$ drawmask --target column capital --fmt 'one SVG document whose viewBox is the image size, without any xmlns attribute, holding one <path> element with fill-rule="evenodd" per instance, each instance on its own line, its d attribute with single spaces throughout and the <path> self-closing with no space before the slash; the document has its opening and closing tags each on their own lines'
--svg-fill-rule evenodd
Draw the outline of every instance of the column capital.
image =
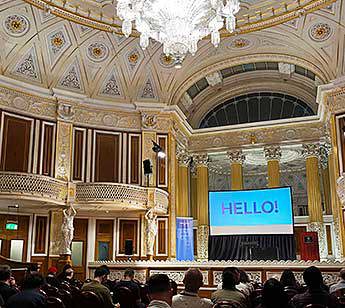
<svg viewBox="0 0 345 308">
<path fill-rule="evenodd" d="M 320 163 L 322 168 L 325 169 L 328 167 L 328 162 L 329 156 L 332 152 L 332 148 L 331 144 L 327 141 L 325 141 L 320 143 Z"/>
<path fill-rule="evenodd" d="M 320 158 L 320 144 L 318 143 L 310 143 L 308 144 L 303 144 L 302 153 L 303 158 L 306 159 L 312 157 Z"/>
<path fill-rule="evenodd" d="M 282 154 L 281 147 L 276 145 L 269 145 L 271 146 L 266 146 L 264 147 L 264 151 L 265 157 L 267 161 L 271 161 L 273 160 L 280 161 Z"/>
<path fill-rule="evenodd" d="M 245 156 L 242 151 L 243 150 L 231 150 L 227 152 L 227 155 L 229 159 L 231 164 L 234 163 L 243 164 L 245 160 Z"/>
<path fill-rule="evenodd" d="M 207 153 L 194 153 L 196 154 L 192 154 L 193 162 L 197 168 L 198 167 L 201 166 L 208 167 L 209 158 Z"/>
<path fill-rule="evenodd" d="M 188 153 L 184 152 L 177 155 L 178 163 L 178 165 L 182 167 L 188 167 L 190 163 L 191 159 L 191 157 Z"/>
</svg>

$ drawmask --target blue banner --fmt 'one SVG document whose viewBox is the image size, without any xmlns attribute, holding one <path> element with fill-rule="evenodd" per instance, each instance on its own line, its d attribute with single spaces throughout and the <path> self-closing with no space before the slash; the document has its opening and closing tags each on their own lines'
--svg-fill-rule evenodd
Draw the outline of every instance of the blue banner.
<svg viewBox="0 0 345 308">
<path fill-rule="evenodd" d="M 179 261 L 194 261 L 194 253 L 193 230 L 193 218 L 183 217 L 177 217 L 176 220 L 176 259 Z"/>
</svg>

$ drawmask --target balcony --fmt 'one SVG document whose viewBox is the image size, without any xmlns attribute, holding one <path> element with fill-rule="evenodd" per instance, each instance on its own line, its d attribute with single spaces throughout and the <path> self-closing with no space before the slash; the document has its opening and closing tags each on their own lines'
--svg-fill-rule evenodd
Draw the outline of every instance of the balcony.
<svg viewBox="0 0 345 308">
<path fill-rule="evenodd" d="M 67 196 L 67 183 L 50 177 L 35 174 L 11 172 L 6 172 L 2 171 L 0 174 L 0 197 L 11 199 L 22 199 L 39 201 L 44 202 L 49 202 L 60 205 L 65 204 Z"/>
</svg>

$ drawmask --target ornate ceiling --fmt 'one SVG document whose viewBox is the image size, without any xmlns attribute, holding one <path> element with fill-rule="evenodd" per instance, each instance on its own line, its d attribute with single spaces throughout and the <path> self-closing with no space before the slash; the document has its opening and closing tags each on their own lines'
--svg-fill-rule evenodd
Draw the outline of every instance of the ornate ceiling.
<svg viewBox="0 0 345 308">
<path fill-rule="evenodd" d="M 285 0 L 286 7 L 282 7 L 282 1 L 274 0 L 269 1 L 245 0 L 239 16 L 237 35 L 223 38 L 220 46 L 216 50 L 206 39 L 200 43 L 198 52 L 194 57 L 188 56 L 180 70 L 175 69 L 171 60 L 165 57 L 159 44 L 152 42 L 147 50 L 141 50 L 136 37 L 125 38 L 114 33 L 117 21 L 113 17 L 115 1 L 89 0 L 46 1 L 36 0 L 0 0 L 0 42 L 3 48 L 0 49 L 0 73 L 10 78 L 52 90 L 59 89 L 85 97 L 92 103 L 129 107 L 137 102 L 162 103 L 169 105 L 179 105 L 187 115 L 197 108 L 199 103 L 204 105 L 203 110 L 196 122 L 211 108 L 197 96 L 186 106 L 183 98 L 188 89 L 200 79 L 227 68 L 248 63 L 263 62 L 273 62 L 296 65 L 315 74 L 316 83 L 325 83 L 345 74 L 343 47 L 345 34 L 344 0 L 332 1 L 299 1 L 302 6 L 297 7 L 295 0 Z M 246 88 L 246 78 L 251 79 L 251 90 L 271 91 L 269 84 L 252 72 L 241 73 L 241 83 L 210 86 L 202 95 L 218 97 L 219 101 L 213 100 L 213 105 L 230 98 L 232 94 L 232 87 L 236 87 L 236 96 Z M 274 91 L 281 91 L 290 82 L 293 89 L 304 89 L 303 83 L 307 81 L 276 71 L 266 77 L 275 81 Z M 310 98 L 311 92 L 304 92 L 306 97 Z M 307 86 L 312 90 L 312 84 Z"/>
</svg>

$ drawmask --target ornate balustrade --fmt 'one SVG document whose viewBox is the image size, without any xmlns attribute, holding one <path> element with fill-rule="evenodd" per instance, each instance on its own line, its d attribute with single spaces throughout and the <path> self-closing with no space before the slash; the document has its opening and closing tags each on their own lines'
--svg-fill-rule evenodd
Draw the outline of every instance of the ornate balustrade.
<svg viewBox="0 0 345 308">
<path fill-rule="evenodd" d="M 163 213 L 167 212 L 169 200 L 168 197 L 168 193 L 158 188 L 147 188 L 133 185 L 113 183 L 76 183 L 76 201 L 78 204 L 103 203 L 111 203 L 114 207 L 119 206 L 122 208 L 127 207 L 130 209 L 145 209 L 149 206 L 154 206 L 157 212 Z"/>
<path fill-rule="evenodd" d="M 11 172 L 6 172 L 2 171 L 0 174 L 0 196 L 12 198 L 15 196 L 16 198 L 36 200 L 39 201 L 48 201 L 57 204 L 63 204 L 66 202 L 67 194 L 67 183 L 50 177 L 35 174 Z"/>
</svg>

